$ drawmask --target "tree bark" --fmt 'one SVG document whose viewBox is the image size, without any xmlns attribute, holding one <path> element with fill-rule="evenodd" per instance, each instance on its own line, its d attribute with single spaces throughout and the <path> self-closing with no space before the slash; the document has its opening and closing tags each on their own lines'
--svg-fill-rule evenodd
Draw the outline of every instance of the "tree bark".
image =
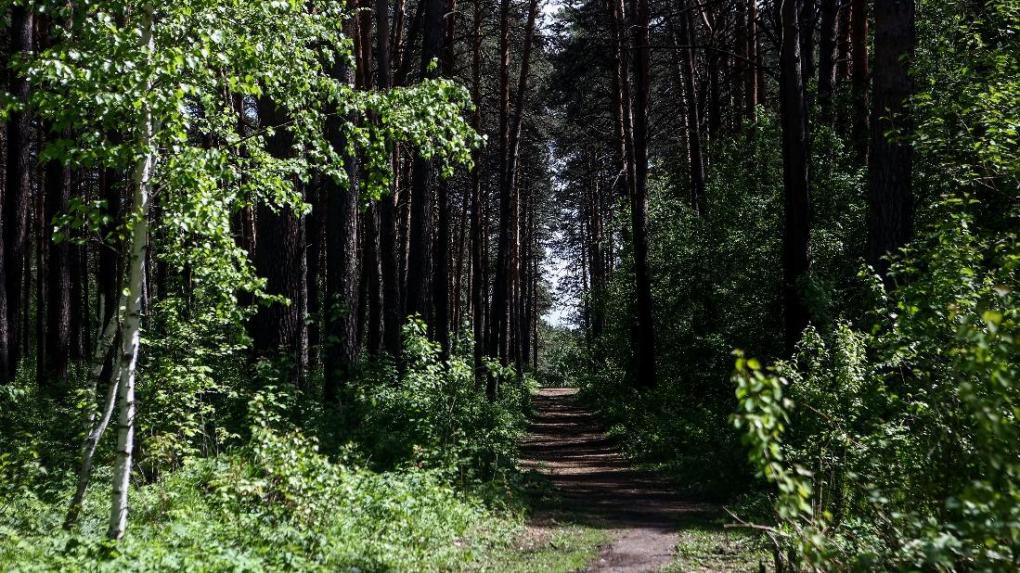
<svg viewBox="0 0 1020 573">
<path fill-rule="evenodd" d="M 650 19 L 648 0 L 633 0 L 634 21 L 632 25 L 633 41 L 635 49 L 634 69 L 635 73 L 634 126 L 635 183 L 631 197 L 632 233 L 635 282 L 637 301 L 637 336 L 634 342 L 634 356 L 636 363 L 636 383 L 639 387 L 650 388 L 656 385 L 656 345 L 651 286 L 651 275 L 648 262 L 647 195 L 648 160 L 648 112 L 651 84 L 649 27 Z"/>
<path fill-rule="evenodd" d="M 383 343 L 385 351 L 395 359 L 399 358 L 401 351 L 401 322 L 404 315 L 401 305 L 397 223 L 396 202 L 396 190 L 391 186 L 389 195 L 382 198 L 378 203 L 380 227 L 379 231 L 380 259 L 383 302 Z M 392 86 L 391 69 L 389 12 L 387 0 L 376 0 L 376 50 L 377 82 L 380 90 L 387 90 Z M 395 172 L 399 166 L 394 165 Z M 391 151 L 391 162 L 394 157 Z"/>
<path fill-rule="evenodd" d="M 450 328 L 450 218 L 449 183 L 435 176 L 437 196 L 437 224 L 433 254 L 434 271 L 433 276 L 433 298 L 434 316 L 432 322 L 432 327 L 441 350 L 441 361 L 449 360 L 451 351 Z M 452 43 L 454 35 L 456 0 L 446 0 L 447 4 L 444 11 L 443 0 L 428 0 L 429 4 L 426 9 L 426 23 L 430 25 L 438 24 L 438 28 L 426 33 L 425 38 L 426 43 L 433 43 L 437 41 L 432 34 L 440 35 L 439 46 L 429 48 L 439 52 L 435 55 L 440 58 L 440 73 L 447 78 L 454 74 L 455 57 Z M 438 10 L 439 14 L 433 14 L 433 10 Z"/>
<path fill-rule="evenodd" d="M 784 167 L 784 226 L 782 250 L 785 339 L 787 352 L 792 352 L 809 320 L 808 312 L 801 289 L 803 280 L 809 269 L 809 248 L 810 223 L 808 121 L 800 56 L 800 17 L 802 0 L 785 0 L 782 10 L 781 92 L 781 113 Z"/>
<path fill-rule="evenodd" d="M 378 212 L 377 205 L 373 204 L 363 213 L 363 230 L 361 240 L 364 254 L 363 261 L 367 309 L 367 335 L 365 339 L 365 345 L 368 352 L 373 356 L 377 355 L 383 351 L 383 301 L 380 258 Z"/>
<path fill-rule="evenodd" d="M 358 354 L 358 258 L 358 166 L 356 157 L 346 157 L 346 137 L 343 132 L 343 118 L 334 115 L 327 119 L 326 134 L 334 150 L 344 156 L 348 183 L 346 189 L 332 179 L 324 180 L 326 239 L 325 330 L 326 350 L 324 354 L 324 402 L 335 405 L 339 398 L 339 391 L 343 384 L 351 378 Z M 353 70 L 343 61 L 339 59 L 333 63 L 332 76 L 342 82 L 353 85 Z"/>
<path fill-rule="evenodd" d="M 912 122 L 908 102 L 913 92 L 913 84 L 910 72 L 916 41 L 914 0 L 886 0 L 875 4 L 875 57 L 872 117 L 871 150 L 869 162 L 869 262 L 885 275 L 888 269 L 888 262 L 884 257 L 904 246 L 913 236 L 913 206 L 912 177 L 913 153 L 910 141 Z"/>
<path fill-rule="evenodd" d="M 22 279 L 27 258 L 28 214 L 32 188 L 32 164 L 31 143 L 32 121 L 30 112 L 24 108 L 11 111 L 7 121 L 6 182 L 2 204 L 3 253 L 4 295 L 0 307 L 6 307 L 5 317 L 0 322 L 0 342 L 4 347 L 0 351 L 0 383 L 13 379 L 20 361 L 22 303 L 24 299 Z M 33 13 L 31 8 L 21 4 L 15 4 L 10 9 L 10 58 L 30 53 L 33 49 Z M 30 89 L 27 79 L 11 68 L 7 79 L 10 93 L 14 100 L 27 107 Z"/>
<path fill-rule="evenodd" d="M 608 16 L 613 44 L 612 59 L 613 88 L 612 99 L 616 117 L 614 123 L 617 139 L 616 150 L 619 155 L 620 171 L 617 177 L 616 200 L 622 203 L 627 203 L 633 192 L 634 178 L 634 163 L 632 109 L 632 101 L 629 74 L 629 49 L 628 38 L 624 31 L 626 24 L 623 0 L 607 0 Z M 630 235 L 627 223 L 621 223 L 621 237 L 625 238 Z"/>
<path fill-rule="evenodd" d="M 815 25 L 817 17 L 815 4 L 817 0 L 802 0 L 802 4 L 800 16 L 800 30 L 802 83 L 806 94 L 807 87 L 816 73 L 815 54 Z"/>
<path fill-rule="evenodd" d="M 869 136 L 869 113 L 868 98 L 869 76 L 868 45 L 868 27 L 867 0 L 852 0 L 851 7 L 851 56 L 852 60 L 851 79 L 853 117 L 852 124 L 852 139 L 856 156 L 859 163 L 867 163 Z"/>
<path fill-rule="evenodd" d="M 840 0 L 821 0 L 818 81 L 818 97 L 822 121 L 830 125 L 833 120 L 832 101 L 836 80 L 837 54 L 836 50 L 837 34 L 837 19 Z"/>
<path fill-rule="evenodd" d="M 145 150 L 136 167 L 133 182 L 132 226 L 126 281 L 122 290 L 126 297 L 121 340 L 119 383 L 117 390 L 119 406 L 116 460 L 114 469 L 110 519 L 107 537 L 119 541 L 125 533 L 129 509 L 128 500 L 135 428 L 135 381 L 141 342 L 141 317 L 144 292 L 148 240 L 151 182 L 156 165 L 155 133 L 156 129 L 151 109 L 144 105 L 140 125 L 140 142 Z M 141 21 L 140 40 L 144 50 L 151 55 L 154 49 L 152 6 L 145 6 Z"/>
<path fill-rule="evenodd" d="M 302 342 L 308 338 L 303 313 L 307 286 L 306 270 L 304 224 L 290 208 L 276 211 L 266 205 L 259 205 L 256 210 L 257 239 L 255 257 L 255 269 L 259 275 L 266 278 L 267 293 L 287 297 L 289 304 L 276 303 L 260 306 L 252 323 L 252 337 L 256 356 L 283 360 L 281 365 L 285 370 L 287 379 L 296 386 L 303 386 L 307 362 L 307 349 Z M 286 112 L 265 96 L 259 102 L 260 123 L 264 126 L 280 126 L 286 122 Z M 276 158 L 286 158 L 294 152 L 292 135 L 287 129 L 278 129 L 268 142 L 268 150 Z"/>
<path fill-rule="evenodd" d="M 48 244 L 48 259 L 46 267 L 46 316 L 44 370 L 45 383 L 60 392 L 66 384 L 71 353 L 71 248 L 67 241 L 53 241 L 53 221 L 67 210 L 70 197 L 70 170 L 60 162 L 51 160 L 46 164 L 44 181 L 45 191 L 44 239 Z"/>
<path fill-rule="evenodd" d="M 476 150 L 474 154 L 474 166 L 471 173 L 471 194 L 472 198 L 471 233 L 472 264 L 474 275 L 471 286 L 473 330 L 474 340 L 474 370 L 476 387 L 481 385 L 484 376 L 484 365 L 483 361 L 486 345 L 486 292 L 488 288 L 488 262 L 484 252 L 485 232 L 483 210 L 486 202 L 481 183 L 481 152 Z M 472 91 L 472 98 L 475 108 L 472 117 L 472 127 L 477 131 L 481 131 L 481 81 L 482 15 L 481 0 L 474 0 L 473 5 Z"/>
<path fill-rule="evenodd" d="M 754 121 L 756 113 L 756 108 L 762 96 L 761 90 L 758 79 L 760 63 L 758 44 L 758 28 L 757 19 L 758 15 L 757 0 L 747 0 L 748 4 L 747 25 L 747 57 L 749 64 L 744 78 L 745 114 Z"/>
<path fill-rule="evenodd" d="M 850 0 L 840 0 L 837 21 L 837 35 L 836 48 L 837 52 L 836 61 L 836 70 L 837 82 L 841 84 L 850 77 L 851 43 L 851 7 Z"/>
<path fill-rule="evenodd" d="M 446 267 L 446 244 L 441 253 L 433 253 L 433 227 L 435 223 L 433 215 L 433 191 L 436 175 L 432 162 L 418 156 L 414 160 L 414 171 L 412 179 L 412 195 L 408 265 L 407 310 L 408 315 L 420 315 L 436 332 L 438 323 L 445 321 L 445 317 L 440 321 L 433 311 L 434 281 L 439 282 L 437 277 L 433 276 L 437 267 Z M 443 31 L 443 0 L 424 0 L 423 41 L 422 45 L 421 72 L 422 77 L 437 78 L 439 69 L 430 68 L 431 63 L 442 56 Z M 440 211 L 447 211 L 447 205 L 440 205 Z M 441 284 L 437 288 L 446 289 Z"/>
<path fill-rule="evenodd" d="M 690 2 L 680 15 L 682 35 L 682 41 L 688 48 L 682 50 L 682 65 L 681 74 L 686 102 L 688 153 L 689 157 L 690 189 L 690 203 L 693 210 L 700 216 L 705 214 L 705 191 L 706 183 L 705 164 L 700 127 L 701 123 L 699 113 L 695 83 L 695 52 L 693 47 L 695 43 L 693 15 Z"/>
<path fill-rule="evenodd" d="M 503 359 L 505 364 L 507 337 L 506 330 L 509 319 L 509 302 L 510 288 L 508 280 L 510 262 L 511 216 L 512 200 L 507 169 L 509 154 L 510 112 L 509 76 L 510 56 L 509 49 L 510 33 L 509 14 L 510 0 L 500 0 L 499 79 L 499 123 L 498 146 L 500 171 L 499 178 L 499 201 L 500 209 L 496 266 L 493 287 L 494 292 L 491 310 L 489 341 L 489 355 Z M 494 400 L 498 391 L 495 377 L 488 377 L 487 394 L 490 400 Z"/>
</svg>

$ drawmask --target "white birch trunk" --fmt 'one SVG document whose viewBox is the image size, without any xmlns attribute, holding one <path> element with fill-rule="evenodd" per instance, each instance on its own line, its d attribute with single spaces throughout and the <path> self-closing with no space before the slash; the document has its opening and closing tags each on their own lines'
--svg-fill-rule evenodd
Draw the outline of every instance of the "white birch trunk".
<svg viewBox="0 0 1020 573">
<path fill-rule="evenodd" d="M 95 410 L 90 413 L 87 427 L 89 432 L 82 446 L 82 459 L 79 471 L 77 488 L 67 513 L 64 524 L 64 529 L 70 529 L 76 522 L 82 506 L 83 499 L 90 481 L 95 452 L 99 443 L 107 428 L 115 408 L 119 377 L 118 361 L 113 360 L 113 370 L 110 374 L 103 408 L 98 419 Z M 102 372 L 106 356 L 114 341 L 120 320 L 120 310 L 105 325 L 101 338 L 96 345 L 92 361 L 92 386 L 90 395 L 94 400 L 98 379 Z M 122 297 L 121 308 L 126 300 Z"/>
<path fill-rule="evenodd" d="M 139 137 L 144 151 L 136 166 L 133 181 L 133 206 L 130 216 L 133 220 L 126 284 L 123 290 L 127 297 L 121 335 L 120 378 L 117 391 L 119 405 L 117 454 L 113 477 L 113 489 L 108 538 L 115 540 L 122 538 L 126 529 L 129 506 L 128 498 L 135 430 L 135 384 L 140 345 L 142 300 L 144 293 L 146 252 L 148 244 L 150 188 L 156 161 L 154 142 L 155 127 L 151 109 L 146 105 L 143 109 Z M 150 54 L 154 51 L 152 6 L 146 6 L 141 23 L 141 43 Z"/>
</svg>

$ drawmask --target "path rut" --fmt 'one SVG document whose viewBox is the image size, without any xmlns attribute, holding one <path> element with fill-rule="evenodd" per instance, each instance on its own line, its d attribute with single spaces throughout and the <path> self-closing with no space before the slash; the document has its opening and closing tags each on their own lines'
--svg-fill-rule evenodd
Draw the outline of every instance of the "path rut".
<svg viewBox="0 0 1020 573">
<path fill-rule="evenodd" d="M 657 571 L 670 562 L 677 539 L 677 522 L 692 515 L 712 512 L 713 507 L 680 498 L 663 476 L 633 468 L 606 435 L 595 414 L 579 403 L 576 388 L 545 388 L 533 396 L 535 415 L 531 424 L 529 436 L 522 448 L 522 466 L 546 475 L 564 504 L 562 509 L 574 520 L 611 529 L 614 540 L 587 571 L 603 573 L 632 573 Z"/>
</svg>

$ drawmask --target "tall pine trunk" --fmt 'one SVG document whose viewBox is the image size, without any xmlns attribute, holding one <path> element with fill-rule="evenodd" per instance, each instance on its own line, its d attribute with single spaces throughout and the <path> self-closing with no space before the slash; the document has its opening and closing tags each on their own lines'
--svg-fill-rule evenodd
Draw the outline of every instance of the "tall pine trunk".
<svg viewBox="0 0 1020 573">
<path fill-rule="evenodd" d="M 852 117 L 851 135 L 857 160 L 861 163 L 867 162 L 869 138 L 869 112 L 868 99 L 869 77 L 868 42 L 868 0 L 852 0 L 850 19 L 851 61 Z"/>
<path fill-rule="evenodd" d="M 914 0 L 886 0 L 875 4 L 875 46 L 874 87 L 872 114 L 871 148 L 869 163 L 869 262 L 885 274 L 889 263 L 882 258 L 907 244 L 913 233 L 913 203 L 912 180 L 913 153 L 910 141 L 912 125 L 908 101 L 913 92 L 913 84 L 909 69 L 914 53 L 916 38 Z"/>
<path fill-rule="evenodd" d="M 255 257 L 255 268 L 259 275 L 266 278 L 267 293 L 285 296 L 290 303 L 274 303 L 260 306 L 252 323 L 252 336 L 256 356 L 278 360 L 287 380 L 296 386 L 303 386 L 307 365 L 307 326 L 304 319 L 305 301 L 307 284 L 306 271 L 304 222 L 290 209 L 275 210 L 266 205 L 259 205 L 256 210 L 257 239 Z M 259 118 L 262 126 L 283 126 L 287 120 L 287 113 L 267 97 L 259 99 Z M 277 129 L 268 142 L 268 150 L 275 158 L 286 158 L 293 154 L 293 136 L 287 129 Z"/>
<path fill-rule="evenodd" d="M 785 338 L 787 352 L 792 352 L 809 320 L 808 311 L 802 292 L 802 283 L 809 268 L 809 243 L 810 226 L 808 122 L 801 63 L 800 18 L 802 0 L 785 0 L 782 10 L 781 92 L 781 113 L 784 174 L 784 225 L 782 249 Z"/>
<path fill-rule="evenodd" d="M 324 402 L 337 403 L 340 388 L 351 377 L 358 353 L 358 258 L 358 171 L 357 158 L 344 156 L 348 183 L 346 189 L 331 179 L 324 181 L 326 238 L 326 262 L 324 339 L 327 343 L 324 355 Z M 341 125 L 345 118 L 331 116 L 327 121 L 327 138 L 338 153 L 344 154 L 347 146 Z M 353 70 L 344 61 L 338 60 L 334 62 L 332 75 L 335 79 L 348 84 L 353 84 Z"/>
<path fill-rule="evenodd" d="M 439 280 L 434 275 L 437 266 L 442 266 L 445 274 L 447 245 L 443 245 L 441 253 L 435 253 L 433 246 L 433 228 L 435 224 L 433 207 L 436 173 L 432 162 L 416 155 L 414 162 L 412 188 L 407 287 L 407 313 L 419 315 L 436 330 L 436 324 L 447 321 L 445 317 L 440 321 L 434 312 L 434 282 Z M 423 77 L 436 77 L 438 70 L 429 68 L 431 63 L 442 56 L 443 30 L 443 0 L 423 0 L 424 10 L 422 53 L 420 70 Z M 439 211 L 447 211 L 447 205 L 439 205 Z"/>
<path fill-rule="evenodd" d="M 837 53 L 836 49 L 837 37 L 837 19 L 840 0 L 821 0 L 819 52 L 818 81 L 818 97 L 822 121 L 831 124 L 833 120 L 833 97 L 837 75 Z"/>
<path fill-rule="evenodd" d="M 637 303 L 636 311 L 637 335 L 634 341 L 634 356 L 636 363 L 636 382 L 638 386 L 647 388 L 656 386 L 656 343 L 648 252 L 649 248 L 647 212 L 648 145 L 649 134 L 648 122 L 651 82 L 650 57 L 650 18 L 648 0 L 633 0 L 634 19 L 632 28 L 635 57 L 634 61 L 635 81 L 634 108 L 634 138 L 635 178 L 633 192 L 631 196 L 631 212 L 635 283 Z"/>
<path fill-rule="evenodd" d="M 396 201 L 396 190 L 391 187 L 391 193 L 379 200 L 379 240 L 383 306 L 383 347 L 395 359 L 399 358 L 401 350 L 401 322 L 404 314 L 401 305 L 400 278 L 398 256 L 398 243 Z M 376 44 L 377 84 L 382 91 L 388 89 L 392 86 L 391 73 L 389 10 L 388 0 L 376 0 Z M 402 10 L 398 10 L 398 15 L 402 15 Z"/>
<path fill-rule="evenodd" d="M 471 250 L 473 274 L 471 285 L 472 312 L 474 343 L 474 369 L 476 386 L 481 384 L 484 376 L 484 366 L 483 361 L 486 345 L 486 307 L 485 302 L 488 285 L 488 262 L 483 250 L 486 230 L 483 225 L 483 210 L 486 200 L 483 194 L 481 180 L 481 155 L 479 151 L 474 152 L 474 164 L 471 174 Z M 474 0 L 473 11 L 472 89 L 472 97 L 475 107 L 472 117 L 472 127 L 477 131 L 481 131 L 481 31 L 482 21 L 481 0 Z"/>
<path fill-rule="evenodd" d="M 7 121 L 6 183 L 0 213 L 2 220 L 3 246 L 5 250 L 3 254 L 4 293 L 0 307 L 6 307 L 5 317 L 0 320 L 0 342 L 5 345 L 0 351 L 0 381 L 13 380 L 20 360 L 20 346 L 22 335 L 22 305 L 25 298 L 23 278 L 28 244 L 28 214 L 32 188 L 32 163 L 31 144 L 32 118 L 27 108 L 18 108 L 11 111 Z M 15 4 L 10 9 L 10 58 L 25 56 L 33 50 L 33 9 L 22 4 Z M 28 80 L 11 67 L 8 78 L 9 91 L 14 100 L 27 107 L 30 90 Z"/>
</svg>

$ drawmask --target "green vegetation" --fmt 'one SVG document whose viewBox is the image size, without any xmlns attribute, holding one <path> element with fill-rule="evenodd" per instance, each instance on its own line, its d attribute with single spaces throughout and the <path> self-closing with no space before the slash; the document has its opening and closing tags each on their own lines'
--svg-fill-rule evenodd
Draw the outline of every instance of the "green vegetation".
<svg viewBox="0 0 1020 573">
<path fill-rule="evenodd" d="M 0 569 L 16 571 L 576 571 L 590 564 L 618 532 L 652 528 L 612 502 L 678 493 L 709 516 L 682 521 L 672 571 L 1017 571 L 1020 563 L 1020 0 L 498 0 L 4 0 L 0 9 L 0 392 Z M 577 386 L 583 405 L 552 390 L 536 448 L 566 472 L 547 483 L 517 467 L 536 389 Z M 672 480 L 674 493 L 639 483 L 628 462 Z M 607 442 L 591 412 L 608 425 Z"/>
</svg>

